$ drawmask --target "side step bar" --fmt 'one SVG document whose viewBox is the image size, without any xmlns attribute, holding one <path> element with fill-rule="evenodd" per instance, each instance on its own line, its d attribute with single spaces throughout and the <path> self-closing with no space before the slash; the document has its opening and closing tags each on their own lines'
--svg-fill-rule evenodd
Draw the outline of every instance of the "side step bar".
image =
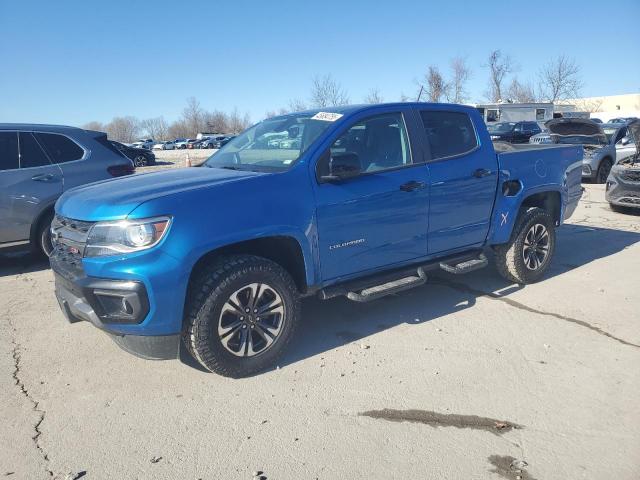
<svg viewBox="0 0 640 480">
<path fill-rule="evenodd" d="M 417 268 L 415 276 L 410 276 L 391 281 L 380 285 L 374 286 L 364 289 L 358 293 L 353 291 L 347 293 L 347 298 L 353 301 L 360 302 L 366 302 L 380 298 L 384 296 L 396 293 L 416 287 L 425 284 L 427 280 L 427 276 L 422 268 Z"/>
<path fill-rule="evenodd" d="M 440 264 L 440 268 L 445 271 L 452 274 L 463 274 L 486 267 L 488 265 L 488 261 L 486 257 L 483 253 L 480 253 L 478 257 L 474 258 L 454 264 L 442 262 Z"/>
<path fill-rule="evenodd" d="M 486 258 L 480 250 L 473 251 L 438 259 L 426 264 L 410 266 L 357 279 L 323 288 L 318 293 L 319 297 L 324 300 L 340 296 L 345 296 L 353 301 L 366 302 L 422 285 L 427 282 L 427 271 L 441 269 L 454 273 L 465 273 L 474 269 L 483 267 L 488 263 Z"/>
</svg>

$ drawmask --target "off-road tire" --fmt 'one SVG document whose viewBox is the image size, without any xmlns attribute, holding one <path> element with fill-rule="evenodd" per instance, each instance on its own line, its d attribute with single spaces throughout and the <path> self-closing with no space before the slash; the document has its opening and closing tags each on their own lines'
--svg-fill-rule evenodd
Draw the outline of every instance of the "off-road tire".
<svg viewBox="0 0 640 480">
<path fill-rule="evenodd" d="M 555 222 L 549 213 L 540 208 L 535 207 L 520 211 L 509 242 L 494 247 L 498 272 L 509 281 L 520 284 L 529 284 L 540 280 L 548 268 L 553 257 L 556 242 L 555 229 Z M 526 266 L 523 253 L 525 238 L 530 229 L 537 224 L 543 225 L 549 234 L 549 251 L 538 269 L 532 270 Z"/>
<path fill-rule="evenodd" d="M 289 273 L 276 263 L 265 258 L 249 255 L 231 255 L 221 257 L 201 268 L 190 281 L 186 307 L 183 334 L 183 341 L 190 354 L 207 370 L 227 377 L 238 378 L 250 376 L 276 365 L 293 337 L 300 317 L 300 297 L 295 284 Z M 273 343 L 267 350 L 251 357 L 238 357 L 227 351 L 223 345 L 218 334 L 218 323 L 222 308 L 234 291 L 244 286 L 256 282 L 265 283 L 278 292 L 285 307 L 285 312 L 282 329 Z"/>
</svg>

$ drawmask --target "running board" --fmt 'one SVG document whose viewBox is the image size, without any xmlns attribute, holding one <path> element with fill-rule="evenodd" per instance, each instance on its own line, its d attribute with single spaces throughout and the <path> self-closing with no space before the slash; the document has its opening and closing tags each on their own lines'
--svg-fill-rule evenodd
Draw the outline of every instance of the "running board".
<svg viewBox="0 0 640 480">
<path fill-rule="evenodd" d="M 353 301 L 360 302 L 367 302 L 392 294 L 397 293 L 425 284 L 427 280 L 427 275 L 421 267 L 416 270 L 416 275 L 404 277 L 382 284 L 363 289 L 359 292 L 351 291 L 346 294 L 347 298 Z"/>
<path fill-rule="evenodd" d="M 470 251 L 439 258 L 426 263 L 419 263 L 391 270 L 385 271 L 324 287 L 317 292 L 320 299 L 326 300 L 340 296 L 345 296 L 353 301 L 364 302 L 369 301 L 425 284 L 427 280 L 426 272 L 440 269 L 443 262 L 454 265 L 478 258 L 482 250 L 475 249 Z"/>
<path fill-rule="evenodd" d="M 482 253 L 476 258 L 474 258 L 454 264 L 444 262 L 440 263 L 440 268 L 445 271 L 452 274 L 465 274 L 470 272 L 476 270 L 486 267 L 488 265 L 488 261 L 485 255 Z"/>
</svg>

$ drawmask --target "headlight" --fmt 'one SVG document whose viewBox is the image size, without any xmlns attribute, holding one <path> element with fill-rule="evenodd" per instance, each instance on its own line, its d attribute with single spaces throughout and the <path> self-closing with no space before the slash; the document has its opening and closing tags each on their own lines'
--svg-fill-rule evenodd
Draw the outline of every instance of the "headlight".
<svg viewBox="0 0 640 480">
<path fill-rule="evenodd" d="M 497 140 L 501 138 L 498 136 L 493 135 L 489 138 L 491 138 L 491 140 Z"/>
<path fill-rule="evenodd" d="M 85 257 L 92 257 L 113 255 L 130 253 L 145 250 L 157 245 L 167 232 L 171 223 L 171 217 L 154 217 L 149 219 L 99 222 L 93 225 L 88 234 L 85 252 Z"/>
</svg>

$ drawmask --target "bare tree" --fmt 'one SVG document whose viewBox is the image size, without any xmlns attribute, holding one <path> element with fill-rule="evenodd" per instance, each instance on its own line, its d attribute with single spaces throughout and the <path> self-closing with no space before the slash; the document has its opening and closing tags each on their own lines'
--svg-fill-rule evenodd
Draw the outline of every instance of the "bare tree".
<svg viewBox="0 0 640 480">
<path fill-rule="evenodd" d="M 490 71 L 490 76 L 488 97 L 491 101 L 496 102 L 500 101 L 503 97 L 503 93 L 502 88 L 505 77 L 514 71 L 514 64 L 510 56 L 501 54 L 503 53 L 499 50 L 495 50 L 490 53 L 487 65 Z"/>
<path fill-rule="evenodd" d="M 530 82 L 524 83 L 520 83 L 516 76 L 509 85 L 509 86 L 506 92 L 507 98 L 512 101 L 518 103 L 525 103 L 536 102 L 537 98 L 535 93 L 534 88 Z"/>
<path fill-rule="evenodd" d="M 140 127 L 144 134 L 155 140 L 167 140 L 168 128 L 167 122 L 165 120 L 162 116 L 154 118 L 145 119 L 140 122 Z"/>
<path fill-rule="evenodd" d="M 194 97 L 187 98 L 187 104 L 182 113 L 182 118 L 189 131 L 188 136 L 191 137 L 195 137 L 200 132 L 205 129 L 204 116 L 204 112 L 201 107 L 199 101 Z"/>
<path fill-rule="evenodd" d="M 82 128 L 86 130 L 101 131 L 105 131 L 105 126 L 106 125 L 101 122 L 97 121 L 91 121 L 81 126 L 81 129 Z"/>
<path fill-rule="evenodd" d="M 124 117 L 116 117 L 112 119 L 112 121 L 105 125 L 105 130 L 107 134 L 111 139 L 125 143 L 130 143 L 136 140 L 140 132 L 140 123 L 137 118 L 130 116 L 126 116 Z"/>
<path fill-rule="evenodd" d="M 378 88 L 372 88 L 364 98 L 364 102 L 368 104 L 379 104 L 384 102 L 383 98 Z"/>
<path fill-rule="evenodd" d="M 579 96 L 579 92 L 583 85 L 580 76 L 580 67 L 574 60 L 564 55 L 561 55 L 552 60 L 541 69 L 540 74 L 540 87 L 542 94 L 547 101 L 553 102 Z"/>
<path fill-rule="evenodd" d="M 241 132 L 247 128 L 251 124 L 250 118 L 248 113 L 245 113 L 242 117 L 236 107 L 228 116 L 228 132 L 237 134 Z"/>
<path fill-rule="evenodd" d="M 308 109 L 307 104 L 302 100 L 298 98 L 293 99 L 289 100 L 288 108 L 289 108 L 288 112 L 294 112 L 303 111 Z M 281 112 L 282 114 L 282 110 L 281 108 Z"/>
<path fill-rule="evenodd" d="M 203 115 L 204 130 L 208 132 L 215 133 L 226 133 L 230 131 L 229 122 L 229 116 L 225 113 L 219 110 L 215 110 L 210 112 L 204 112 Z"/>
<path fill-rule="evenodd" d="M 329 74 L 324 76 L 318 76 L 314 77 L 312 86 L 310 102 L 317 107 L 324 107 L 345 105 L 349 103 L 349 98 L 347 93 L 337 81 Z"/>
<path fill-rule="evenodd" d="M 170 139 L 184 138 L 188 138 L 190 135 L 190 131 L 188 126 L 182 118 L 178 120 L 173 122 L 168 128 L 167 134 Z"/>
<path fill-rule="evenodd" d="M 471 70 L 468 65 L 465 57 L 456 57 L 451 60 L 450 66 L 452 74 L 451 80 L 449 83 L 448 96 L 447 100 L 454 103 L 464 103 L 467 99 L 466 83 L 467 83 L 471 75 Z"/>
<path fill-rule="evenodd" d="M 424 91 L 427 97 L 430 102 L 440 102 L 447 94 L 449 87 L 447 83 L 436 66 L 432 65 L 428 67 L 428 71 L 424 80 Z"/>
</svg>

